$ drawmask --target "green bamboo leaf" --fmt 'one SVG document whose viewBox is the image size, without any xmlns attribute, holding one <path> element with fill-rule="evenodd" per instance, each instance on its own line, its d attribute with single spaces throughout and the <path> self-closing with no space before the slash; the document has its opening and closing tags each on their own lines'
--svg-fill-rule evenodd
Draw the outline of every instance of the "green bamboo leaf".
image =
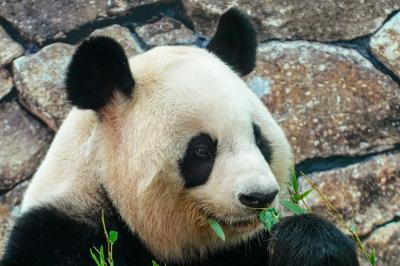
<svg viewBox="0 0 400 266">
<path fill-rule="evenodd" d="M 293 190 L 296 193 L 298 193 L 298 185 L 296 173 L 294 167 L 291 171 L 291 178 Z"/>
<path fill-rule="evenodd" d="M 152 266 L 159 266 L 159 265 L 156 261 L 152 260 Z"/>
<path fill-rule="evenodd" d="M 372 266 L 375 266 L 376 264 L 376 250 L 374 249 L 372 250 L 371 251 L 369 257 L 369 261 Z"/>
<path fill-rule="evenodd" d="M 294 214 L 297 215 L 301 215 L 306 213 L 306 210 L 291 201 L 286 199 L 281 202 L 281 204 Z"/>
<path fill-rule="evenodd" d="M 99 255 L 100 253 L 100 261 L 102 266 L 106 265 L 106 263 L 104 253 L 104 249 L 102 245 L 100 248 Z"/>
<path fill-rule="evenodd" d="M 259 218 L 261 222 L 268 231 L 269 231 L 279 222 L 280 218 L 280 213 L 274 208 L 263 209 L 259 214 Z"/>
<path fill-rule="evenodd" d="M 310 194 L 313 190 L 313 188 L 310 189 L 305 192 L 301 194 L 299 194 L 293 195 L 292 200 L 292 201 L 297 202 L 302 200 Z"/>
<path fill-rule="evenodd" d="M 225 236 L 223 231 L 221 227 L 215 219 L 210 218 L 207 220 L 213 230 L 216 234 L 221 240 L 225 241 Z"/>
<path fill-rule="evenodd" d="M 351 229 L 354 234 L 357 234 L 357 228 L 354 222 L 351 224 Z"/>
<path fill-rule="evenodd" d="M 95 255 L 91 248 L 90 247 L 90 254 L 92 258 L 95 262 L 97 266 L 102 266 L 100 262 L 96 256 L 96 253 Z"/>
<path fill-rule="evenodd" d="M 111 244 L 114 244 L 118 238 L 118 232 L 113 230 L 110 230 L 109 235 L 109 240 Z"/>
</svg>

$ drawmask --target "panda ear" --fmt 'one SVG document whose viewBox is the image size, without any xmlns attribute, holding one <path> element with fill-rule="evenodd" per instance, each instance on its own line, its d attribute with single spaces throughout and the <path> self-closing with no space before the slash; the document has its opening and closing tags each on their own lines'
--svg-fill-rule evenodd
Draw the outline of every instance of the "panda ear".
<svg viewBox="0 0 400 266">
<path fill-rule="evenodd" d="M 127 58 L 123 49 L 120 44 L 111 38 L 98 36 L 87 39 L 80 44 L 72 58 L 68 68 L 66 79 L 66 87 L 68 100 L 74 105 L 82 109 L 91 109 L 97 111 L 110 102 L 117 91 L 129 98 L 133 94 L 133 88 L 135 83 L 130 70 Z"/>
<path fill-rule="evenodd" d="M 249 73 L 254 69 L 256 60 L 257 38 L 257 33 L 255 27 L 249 17 L 236 8 L 232 8 L 221 15 L 217 29 L 217 31 L 207 47 L 207 49 L 216 55 L 226 63 L 232 67 L 238 73 L 243 76 Z"/>
</svg>

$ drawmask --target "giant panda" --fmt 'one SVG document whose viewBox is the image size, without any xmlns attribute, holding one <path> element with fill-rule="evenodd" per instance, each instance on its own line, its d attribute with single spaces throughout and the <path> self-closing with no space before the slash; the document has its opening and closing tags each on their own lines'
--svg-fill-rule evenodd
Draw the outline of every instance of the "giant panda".
<svg viewBox="0 0 400 266">
<path fill-rule="evenodd" d="M 113 253 L 115 265 L 151 265 L 152 260 L 164 265 L 358 265 L 353 242 L 329 222 L 312 214 L 286 217 L 269 233 L 258 223 L 259 208 L 278 206 L 278 196 L 284 189 L 292 162 L 292 153 L 285 135 L 261 101 L 250 91 L 241 77 L 254 70 L 256 55 L 256 32 L 248 17 L 236 9 L 230 9 L 221 16 L 216 34 L 205 49 L 186 46 L 157 47 L 128 60 L 121 46 L 113 39 L 106 37 L 93 37 L 82 42 L 77 49 L 68 68 L 66 83 L 68 98 L 74 107 L 59 130 L 45 158 L 34 177 L 24 197 L 21 215 L 12 230 L 1 265 L 95 265 L 89 253 L 90 248 L 106 245 L 101 218 L 103 212 L 107 229 L 120 232 Z M 226 235 L 225 242 L 219 239 L 208 224 L 209 217 L 217 220 Z"/>
</svg>

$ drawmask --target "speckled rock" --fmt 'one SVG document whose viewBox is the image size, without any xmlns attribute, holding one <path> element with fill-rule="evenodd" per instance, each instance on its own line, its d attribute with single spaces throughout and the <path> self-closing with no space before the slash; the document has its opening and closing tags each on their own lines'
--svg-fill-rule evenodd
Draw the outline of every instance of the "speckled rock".
<svg viewBox="0 0 400 266">
<path fill-rule="evenodd" d="M 17 102 L 4 102 L 0 104 L 0 191 L 12 188 L 16 184 L 21 181 L 30 178 L 44 155 L 48 147 L 52 137 L 51 132 L 20 107 Z"/>
<path fill-rule="evenodd" d="M 135 28 L 135 30 L 139 36 L 147 45 L 152 46 L 159 46 L 179 44 L 190 44 L 195 43 L 196 37 L 192 31 L 187 28 L 180 22 L 172 18 L 164 17 L 157 22 L 150 24 L 148 24 Z"/>
<path fill-rule="evenodd" d="M 371 231 L 375 226 L 383 224 L 391 220 L 396 217 L 400 217 L 400 193 L 400 152 L 382 155 L 378 155 L 366 161 L 355 164 L 342 168 L 308 175 L 341 212 L 347 221 L 353 221 L 356 225 L 360 234 L 364 235 Z M 325 209 L 323 203 L 316 192 L 312 192 L 306 201 L 313 207 L 314 211 L 322 213 Z M 305 191 L 309 186 L 305 180 L 300 180 L 301 187 Z"/>
<path fill-rule="evenodd" d="M 20 212 L 20 204 L 23 198 L 23 194 L 28 186 L 29 181 L 25 181 L 16 186 L 13 190 L 1 196 L 0 197 L 0 259 L 3 253 L 6 242 L 10 231 L 14 223 Z"/>
<path fill-rule="evenodd" d="M 128 28 L 123 27 L 119 25 L 113 25 L 108 27 L 96 30 L 92 32 L 91 36 L 107 36 L 112 38 L 119 42 L 123 47 L 128 57 L 130 57 L 142 52 L 142 50 L 139 45 L 133 38 Z"/>
<path fill-rule="evenodd" d="M 371 38 L 370 45 L 372 52 L 390 69 L 396 74 L 400 77 L 400 12 L 392 18 Z"/>
<path fill-rule="evenodd" d="M 0 15 L 6 19 L 25 36 L 30 39 L 40 43 L 55 37 L 64 37 L 65 33 L 86 23 L 92 21 L 101 16 L 105 15 L 107 7 L 107 0 L 95 1 L 83 1 L 79 0 L 61 1 L 37 0 L 3 0 L 0 6 Z"/>
<path fill-rule="evenodd" d="M 377 253 L 377 265 L 382 266 L 389 266 L 400 265 L 400 222 L 392 222 L 375 230 L 367 239 L 364 243 L 368 249 L 375 249 Z M 366 266 L 370 264 L 365 263 Z"/>
<path fill-rule="evenodd" d="M 255 71 L 248 78 L 248 85 L 260 96 L 264 94 L 263 101 L 283 127 L 294 150 L 296 163 L 315 157 L 327 157 L 337 155 L 358 155 L 388 149 L 400 142 L 400 88 L 395 82 L 375 69 L 372 64 L 361 56 L 354 50 L 314 43 L 296 41 L 294 42 L 272 42 L 260 46 L 258 52 L 258 63 Z"/>
<path fill-rule="evenodd" d="M 13 83 L 12 78 L 7 70 L 3 68 L 0 68 L 0 100 L 6 95 L 10 92 L 13 87 Z"/>
<path fill-rule="evenodd" d="M 70 45 L 61 43 L 55 43 L 44 48 L 35 54 L 19 58 L 13 62 L 13 69 L 15 86 L 20 93 L 20 101 L 23 105 L 47 124 L 52 130 L 57 130 L 70 109 L 70 105 L 66 102 L 66 93 L 64 87 L 64 82 L 66 70 L 72 55 L 74 51 L 74 47 Z"/>
<path fill-rule="evenodd" d="M 400 8 L 400 2 L 397 0 L 383 0 L 379 1 L 371 0 L 358 1 L 346 0 L 331 1 L 321 0 L 310 1 L 288 0 L 256 0 L 252 1 L 248 0 L 226 1 L 212 0 L 206 1 L 192 0 L 184 1 L 188 14 L 192 19 L 197 29 L 206 35 L 210 35 L 215 31 L 216 23 L 220 14 L 226 9 L 231 6 L 236 6 L 243 10 L 252 17 L 259 29 L 261 39 L 271 38 L 300 39 L 324 41 L 330 41 L 346 39 L 351 39 L 374 32 L 383 22 L 389 13 Z"/>
<path fill-rule="evenodd" d="M 4 0 L 0 2 L 0 16 L 7 20 L 26 37 L 36 42 L 40 43 L 55 38 L 65 37 L 66 33 L 79 27 L 85 24 L 111 16 L 122 15 L 134 7 L 144 4 L 155 2 L 157 0 L 142 0 L 138 1 L 114 0 L 101 0 L 97 1 L 93 0 L 88 1 L 78 0 L 61 1 L 39 0 Z"/>
<path fill-rule="evenodd" d="M 16 42 L 12 40 L 1 26 L 0 27 L 0 66 L 10 63 L 13 59 L 23 54 L 24 50 L 22 46 Z M 0 4 L 0 10 L 1 8 L 1 4 Z"/>
<path fill-rule="evenodd" d="M 109 0 L 107 4 L 108 4 L 108 9 L 107 13 L 110 15 L 123 15 L 133 8 L 141 5 L 150 4 L 158 2 L 172 2 L 175 0 L 133 0 L 135 1 L 129 0 Z"/>
</svg>

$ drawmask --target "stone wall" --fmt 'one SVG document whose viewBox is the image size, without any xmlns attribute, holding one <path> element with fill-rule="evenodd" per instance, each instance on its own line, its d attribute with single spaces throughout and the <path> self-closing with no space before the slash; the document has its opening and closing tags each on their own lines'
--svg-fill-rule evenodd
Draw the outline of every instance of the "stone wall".
<svg viewBox="0 0 400 266">
<path fill-rule="evenodd" d="M 396 0 L 366 0 L 362 1 L 344 0 L 331 1 L 319 0 L 309 1 L 289 0 L 251 1 L 145 0 L 141 1 L 107 0 L 97 1 L 3 0 L 0 4 L 0 239 L 4 239 L 18 213 L 22 195 L 33 173 L 48 149 L 51 140 L 70 108 L 66 102 L 63 81 L 66 67 L 77 43 L 91 34 L 112 36 L 122 43 L 128 55 L 133 56 L 157 45 L 184 44 L 205 46 L 216 27 L 218 16 L 231 5 L 238 6 L 252 17 L 260 32 L 257 67 L 255 71 L 246 77 L 249 86 L 262 100 L 285 130 L 295 154 L 296 167 L 310 176 L 330 198 L 348 221 L 356 224 L 362 240 L 370 247 L 376 247 L 379 265 L 400 265 L 400 19 L 400 2 Z M 315 194 L 309 201 L 316 212 L 324 211 L 320 201 Z"/>
</svg>

